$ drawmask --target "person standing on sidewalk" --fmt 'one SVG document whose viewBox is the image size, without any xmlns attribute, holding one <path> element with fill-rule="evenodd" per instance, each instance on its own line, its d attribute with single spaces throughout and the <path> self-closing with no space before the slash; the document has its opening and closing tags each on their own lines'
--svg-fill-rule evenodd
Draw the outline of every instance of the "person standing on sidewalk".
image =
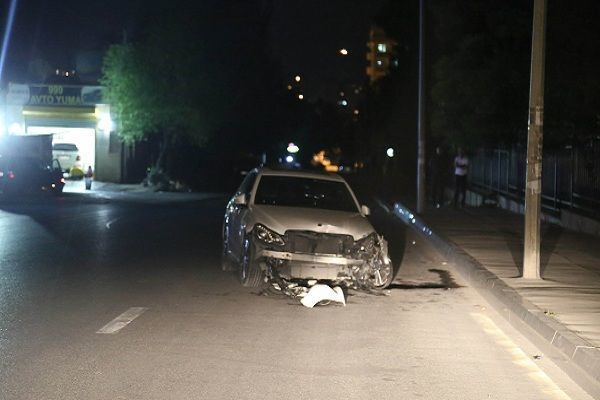
<svg viewBox="0 0 600 400">
<path fill-rule="evenodd" d="M 88 166 L 88 169 L 85 175 L 85 186 L 86 190 L 91 190 L 92 183 L 93 177 L 93 171 L 91 166 Z"/>
<path fill-rule="evenodd" d="M 465 207 L 466 196 L 467 182 L 467 178 L 469 163 L 468 157 L 464 154 L 463 149 L 459 147 L 457 151 L 457 155 L 454 159 L 455 192 L 454 193 L 454 207 L 457 207 L 459 195 L 461 196 L 461 207 Z"/>
</svg>

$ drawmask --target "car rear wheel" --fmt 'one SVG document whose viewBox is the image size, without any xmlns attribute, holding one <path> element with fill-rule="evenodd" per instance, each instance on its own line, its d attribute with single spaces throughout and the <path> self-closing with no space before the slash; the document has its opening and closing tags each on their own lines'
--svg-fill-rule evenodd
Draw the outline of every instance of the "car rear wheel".
<svg viewBox="0 0 600 400">
<path fill-rule="evenodd" d="M 260 287 L 264 282 L 264 273 L 258 264 L 254 259 L 255 251 L 255 247 L 250 238 L 245 238 L 243 243 L 242 256 L 239 273 L 240 282 L 246 287 Z"/>
</svg>

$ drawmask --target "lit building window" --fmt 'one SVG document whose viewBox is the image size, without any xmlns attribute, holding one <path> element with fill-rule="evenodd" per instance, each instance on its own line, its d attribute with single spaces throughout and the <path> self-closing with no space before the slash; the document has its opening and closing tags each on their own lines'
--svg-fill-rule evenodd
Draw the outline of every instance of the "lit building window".
<svg viewBox="0 0 600 400">
<path fill-rule="evenodd" d="M 379 43 L 377 46 L 377 50 L 381 53 L 386 53 L 387 51 L 387 45 L 383 43 Z"/>
</svg>

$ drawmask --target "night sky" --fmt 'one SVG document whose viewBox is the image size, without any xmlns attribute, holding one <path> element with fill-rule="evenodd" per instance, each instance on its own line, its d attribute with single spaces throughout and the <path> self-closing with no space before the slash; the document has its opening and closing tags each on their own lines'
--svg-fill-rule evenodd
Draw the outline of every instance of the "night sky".
<svg viewBox="0 0 600 400">
<path fill-rule="evenodd" d="M 270 30 L 270 48 L 275 62 L 279 65 L 283 76 L 290 79 L 297 74 L 302 75 L 306 93 L 309 98 L 333 96 L 339 84 L 349 81 L 361 83 L 364 78 L 365 60 L 365 49 L 370 23 L 382 0 L 307 0 L 301 1 L 275 0 Z M 58 0 L 20 0 L 17 4 L 17 13 L 8 50 L 4 80 L 22 80 L 29 61 L 35 58 L 47 59 L 53 67 L 73 68 L 75 54 L 79 51 L 99 48 L 122 38 L 124 30 L 134 31 L 143 2 L 139 0 L 128 1 L 116 0 Z M 3 1 L 2 22 L 6 20 L 8 1 Z M 346 58 L 339 55 L 338 50 L 343 47 L 351 52 Z"/>
</svg>

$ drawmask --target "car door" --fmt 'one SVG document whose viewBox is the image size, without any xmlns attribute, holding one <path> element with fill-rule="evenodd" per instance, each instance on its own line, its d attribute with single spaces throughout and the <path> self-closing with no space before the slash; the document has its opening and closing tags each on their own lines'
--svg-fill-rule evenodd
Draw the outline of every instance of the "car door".
<svg viewBox="0 0 600 400">
<path fill-rule="evenodd" d="M 225 233 L 227 236 L 229 251 L 239 260 L 241 256 L 242 243 L 244 235 L 244 224 L 243 226 L 244 216 L 248 210 L 247 204 L 236 204 L 232 201 L 230 206 L 228 209 L 228 214 L 225 229 Z M 257 171 L 251 171 L 246 177 L 238 189 L 234 197 L 244 193 L 247 202 L 249 202 L 251 194 L 257 175 Z"/>
</svg>

